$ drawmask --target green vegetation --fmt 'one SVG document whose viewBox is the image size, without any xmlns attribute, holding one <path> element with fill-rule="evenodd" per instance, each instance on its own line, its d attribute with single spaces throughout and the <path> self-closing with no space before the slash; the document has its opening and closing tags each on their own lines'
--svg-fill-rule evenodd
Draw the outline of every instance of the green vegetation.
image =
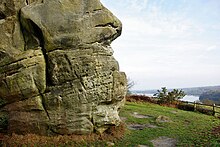
<svg viewBox="0 0 220 147">
<path fill-rule="evenodd" d="M 220 86 L 208 86 L 204 87 L 200 87 L 184 88 L 180 88 L 188 95 L 190 95 L 199 96 L 203 93 L 210 91 L 218 91 L 220 90 Z M 138 91 L 140 90 L 136 91 L 131 91 L 134 93 L 155 93 L 158 91 L 154 89 L 151 90 L 144 90 Z M 172 89 L 167 89 L 170 90 Z"/>
<path fill-rule="evenodd" d="M 112 132 L 108 132 L 100 136 L 99 135 L 81 136 L 60 136 L 51 138 L 45 137 L 38 137 L 31 135 L 25 136 L 27 137 L 14 135 L 7 141 L 12 145 L 19 145 L 23 144 L 37 146 L 102 146 L 107 146 L 108 142 L 114 142 L 114 146 L 121 147 L 127 146 L 129 147 L 133 146 L 144 145 L 153 146 L 151 140 L 156 139 L 159 137 L 163 136 L 175 139 L 177 140 L 177 146 L 220 146 L 220 127 L 220 119 L 212 116 L 205 115 L 200 113 L 185 111 L 174 108 L 166 107 L 155 104 L 144 102 L 146 103 L 140 103 L 126 102 L 125 107 L 121 111 L 120 116 L 125 119 L 125 122 L 128 126 L 132 124 L 149 125 L 155 126 L 155 128 L 149 127 L 144 128 L 141 130 L 130 130 L 128 129 L 124 130 L 122 126 L 121 126 Z M 161 122 L 156 120 L 162 116 L 169 118 L 167 122 Z M 133 115 L 138 114 L 145 116 L 149 116 L 146 118 L 138 118 Z M 215 128 L 219 127 L 219 128 L 215 130 L 219 131 L 219 132 L 213 132 Z M 28 144 L 31 140 L 32 144 Z"/>
<path fill-rule="evenodd" d="M 195 95 L 199 96 L 203 93 L 210 91 L 216 91 L 220 90 L 220 86 L 207 86 L 205 87 L 201 87 L 187 88 L 183 88 L 183 89 L 187 95 Z"/>
<path fill-rule="evenodd" d="M 157 128 L 146 128 L 142 130 L 131 130 L 127 132 L 123 139 L 118 142 L 118 146 L 133 146 L 141 144 L 145 144 L 151 146 L 152 146 L 151 140 L 157 138 L 161 136 L 165 136 L 177 139 L 178 143 L 178 146 L 220 146 L 220 136 L 214 135 L 212 132 L 213 128 L 220 125 L 220 120 L 214 117 L 198 113 L 180 110 L 173 108 L 160 106 L 155 104 L 147 103 L 127 103 L 125 107 L 121 112 L 121 116 L 127 117 L 126 124 L 150 124 L 160 126 Z M 157 117 L 162 115 L 170 118 L 171 122 L 165 122 L 161 123 L 156 121 Z M 134 112 L 153 117 L 141 119 L 140 118 L 136 118 L 131 115 Z"/>
<path fill-rule="evenodd" d="M 199 101 L 206 102 L 206 104 L 208 100 L 210 104 L 212 100 L 214 102 L 212 103 L 220 104 L 220 91 L 207 91 L 209 92 L 204 92 L 204 93 L 200 95 L 199 99 L 201 100 Z"/>
<path fill-rule="evenodd" d="M 157 90 L 157 93 L 153 95 L 155 96 L 159 99 L 158 102 L 164 104 L 169 104 L 173 103 L 173 102 L 178 100 L 182 98 L 186 95 L 184 92 L 184 91 L 176 89 L 171 90 L 173 91 L 168 91 L 166 87 L 162 87 L 162 88 L 161 92 L 160 90 Z"/>
<path fill-rule="evenodd" d="M 0 107 L 6 104 L 6 101 L 4 99 L 0 98 Z"/>
<path fill-rule="evenodd" d="M 203 105 L 197 104 L 196 107 L 197 107 L 196 110 L 197 111 L 201 112 L 202 110 L 202 113 L 210 115 L 213 115 L 213 105 Z M 214 109 L 215 111 L 215 115 L 214 113 L 215 116 L 220 118 L 220 106 L 216 105 L 215 105 Z"/>
<path fill-rule="evenodd" d="M 5 131 L 8 125 L 8 114 L 3 112 L 0 112 L 0 132 L 4 132 L 4 129 Z"/>
</svg>

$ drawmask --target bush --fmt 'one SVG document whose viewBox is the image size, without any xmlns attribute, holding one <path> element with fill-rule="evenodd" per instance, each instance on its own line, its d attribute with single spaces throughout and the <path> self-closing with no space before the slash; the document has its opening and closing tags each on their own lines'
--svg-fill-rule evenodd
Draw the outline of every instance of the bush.
<svg viewBox="0 0 220 147">
<path fill-rule="evenodd" d="M 173 89 L 173 90 L 169 92 L 166 88 L 167 87 L 162 87 L 162 88 L 161 92 L 160 90 L 157 90 L 157 93 L 153 95 L 160 100 L 157 101 L 161 104 L 171 104 L 176 101 L 183 98 L 186 94 L 185 95 L 184 91 L 176 89 Z"/>
<path fill-rule="evenodd" d="M 194 105 L 185 103 L 179 103 L 177 106 L 178 109 L 189 111 L 195 111 L 208 115 L 213 115 L 213 110 L 201 107 L 197 106 L 195 110 L 195 108 Z"/>
<path fill-rule="evenodd" d="M 194 105 L 187 104 L 183 103 L 179 103 L 181 104 L 178 104 L 178 109 L 189 111 L 194 111 Z"/>
<path fill-rule="evenodd" d="M 131 102 L 146 102 L 155 103 L 156 105 L 157 101 L 153 98 L 148 96 L 142 95 L 130 95 L 126 97 L 126 101 Z"/>
<path fill-rule="evenodd" d="M 213 115 L 213 110 L 208 109 L 204 108 L 197 108 L 196 111 L 197 111 L 204 114 L 209 115 Z"/>
</svg>

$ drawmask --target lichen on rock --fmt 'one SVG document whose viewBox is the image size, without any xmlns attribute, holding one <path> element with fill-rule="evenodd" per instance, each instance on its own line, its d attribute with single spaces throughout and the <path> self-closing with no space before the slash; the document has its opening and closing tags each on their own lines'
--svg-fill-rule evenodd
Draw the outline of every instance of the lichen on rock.
<svg viewBox="0 0 220 147">
<path fill-rule="evenodd" d="M 0 3 L 0 36 L 1 40 L 0 45 L 0 97 L 1 101 L 0 110 L 0 115 L 5 122 L 0 123 L 0 127 L 8 128 L 3 132 L 23 134 L 32 133 L 43 135 L 70 134 L 88 134 L 96 131 L 102 133 L 111 126 L 120 124 L 120 119 L 118 115 L 118 110 L 124 105 L 126 90 L 126 77 L 125 73 L 119 71 L 119 67 L 118 63 L 113 56 L 113 51 L 110 45 L 113 40 L 120 36 L 122 28 L 121 22 L 107 9 L 101 4 L 99 0 L 67 0 L 63 1 L 59 0 L 2 0 Z"/>
</svg>

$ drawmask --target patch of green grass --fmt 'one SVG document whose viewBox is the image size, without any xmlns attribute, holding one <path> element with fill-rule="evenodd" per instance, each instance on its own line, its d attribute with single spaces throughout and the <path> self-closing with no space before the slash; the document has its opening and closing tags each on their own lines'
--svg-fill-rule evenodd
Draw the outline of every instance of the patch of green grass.
<svg viewBox="0 0 220 147">
<path fill-rule="evenodd" d="M 213 112 L 213 106 L 199 105 L 196 106 L 199 108 L 201 108 L 209 110 Z M 215 113 L 216 111 L 215 116 L 219 117 L 217 116 L 220 116 L 220 107 L 218 106 L 219 107 L 215 107 Z"/>
<path fill-rule="evenodd" d="M 124 138 L 118 142 L 117 141 L 117 146 L 122 146 L 126 144 L 128 146 L 133 146 L 141 144 L 145 144 L 151 146 L 152 146 L 151 140 L 155 139 L 161 136 L 165 136 L 177 139 L 178 141 L 178 146 L 220 146 L 220 138 L 213 136 L 211 132 L 213 127 L 220 125 L 220 119 L 215 118 L 215 117 L 193 112 L 186 111 L 180 110 L 173 108 L 165 107 L 154 104 L 146 103 L 129 103 L 127 102 L 123 110 L 121 111 L 120 115 L 127 118 L 126 123 L 129 124 L 135 123 L 140 124 L 151 124 L 159 126 L 158 128 L 147 128 L 143 130 L 129 130 L 126 134 Z M 153 117 L 142 119 L 136 118 L 131 115 L 134 111 L 140 113 L 138 114 L 149 115 Z M 157 117 L 161 115 L 165 116 L 170 118 L 171 122 L 156 122 Z"/>
</svg>

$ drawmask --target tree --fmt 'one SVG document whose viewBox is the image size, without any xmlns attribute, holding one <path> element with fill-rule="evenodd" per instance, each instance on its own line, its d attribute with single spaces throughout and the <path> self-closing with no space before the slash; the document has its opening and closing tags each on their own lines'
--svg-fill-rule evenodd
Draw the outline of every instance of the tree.
<svg viewBox="0 0 220 147">
<path fill-rule="evenodd" d="M 135 84 L 136 83 L 129 78 L 127 78 L 127 95 L 130 95 L 131 93 L 131 89 Z"/>
<path fill-rule="evenodd" d="M 173 102 L 183 98 L 186 95 L 183 90 L 173 89 L 173 90 L 169 92 L 166 87 L 162 87 L 162 90 L 158 90 L 156 91 L 158 92 L 153 95 L 160 100 L 158 100 L 159 103 L 168 104 L 174 103 Z"/>
<path fill-rule="evenodd" d="M 213 91 L 208 91 L 201 94 L 199 98 L 199 100 L 203 102 L 205 100 L 210 100 L 214 102 L 212 103 L 219 104 L 220 104 L 220 91 L 215 91 L 211 90 Z"/>
</svg>

